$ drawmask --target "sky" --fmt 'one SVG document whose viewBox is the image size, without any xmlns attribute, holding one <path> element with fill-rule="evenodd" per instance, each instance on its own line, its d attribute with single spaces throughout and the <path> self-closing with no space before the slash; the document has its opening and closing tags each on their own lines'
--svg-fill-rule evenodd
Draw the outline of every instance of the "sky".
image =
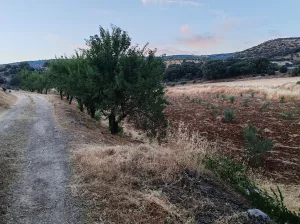
<svg viewBox="0 0 300 224">
<path fill-rule="evenodd" d="M 299 12 L 300 0 L 281 1 L 277 0 L 170 0 L 53 0 L 49 1 L 41 0 L 0 0 L 0 64 L 21 61 L 55 58 L 57 56 L 73 54 L 75 49 L 85 47 L 85 40 L 91 36 L 99 33 L 99 26 L 109 29 L 112 23 L 126 31 L 132 39 L 132 44 L 142 46 L 149 42 L 149 48 L 157 48 L 157 55 L 189 54 L 200 55 L 237 52 L 259 44 L 267 40 L 282 37 L 300 37 L 300 31 L 299 27 L 300 21 Z"/>
</svg>

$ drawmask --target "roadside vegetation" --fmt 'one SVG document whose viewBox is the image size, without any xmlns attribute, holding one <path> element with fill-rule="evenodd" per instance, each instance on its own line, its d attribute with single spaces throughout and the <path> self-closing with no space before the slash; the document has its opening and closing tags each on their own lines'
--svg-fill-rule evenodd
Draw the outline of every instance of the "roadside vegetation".
<svg viewBox="0 0 300 224">
<path fill-rule="evenodd" d="M 300 223 L 300 213 L 287 209 L 280 188 L 272 189 L 271 195 L 260 189 L 250 175 L 253 170 L 266 169 L 265 158 L 275 145 L 258 127 L 245 122 L 248 126 L 241 128 L 241 114 L 253 109 L 255 113 L 262 113 L 255 101 L 260 95 L 249 90 L 240 97 L 234 94 L 228 95 L 224 92 L 202 95 L 165 93 L 163 80 L 179 79 L 176 68 L 172 71 L 164 71 L 165 67 L 161 58 L 155 56 L 155 51 L 148 49 L 146 44 L 143 48 L 132 47 L 130 36 L 118 27 L 112 26 L 110 31 L 100 27 L 100 33 L 87 40 L 87 49 L 78 51 L 71 57 L 58 58 L 49 62 L 45 71 L 30 71 L 25 69 L 20 72 L 21 87 L 32 92 L 46 93 L 50 90 L 56 92 L 62 100 L 66 99 L 69 104 L 68 114 L 75 114 L 74 109 L 86 120 L 100 124 L 102 119 L 108 121 L 109 132 L 116 138 L 123 138 L 122 144 L 104 142 L 112 136 L 88 127 L 85 135 L 81 133 L 75 139 L 81 139 L 73 151 L 75 165 L 77 169 L 72 187 L 74 195 L 79 197 L 85 208 L 85 218 L 88 223 L 98 222 L 119 223 L 200 223 L 204 220 L 208 223 L 253 223 L 247 214 L 247 210 L 254 207 L 267 213 L 273 221 L 280 223 Z M 189 79 L 200 77 L 207 79 L 221 79 L 226 74 L 237 75 L 251 69 L 258 73 L 279 69 L 265 59 L 248 59 L 250 60 L 211 61 L 201 65 L 183 63 L 184 74 Z M 131 136 L 124 127 L 124 123 L 132 124 L 134 129 L 152 138 L 132 141 Z M 239 136 L 241 154 L 226 151 L 229 141 L 233 136 Z M 96 132 L 101 143 L 90 145 L 92 132 Z M 74 130 L 84 128 L 81 121 L 72 122 Z M 223 137 L 228 140 L 226 144 L 220 143 L 211 136 Z M 285 105 L 285 100 L 280 102 L 281 97 L 276 99 L 280 105 Z M 258 115 L 248 115 L 247 120 Z M 85 118 L 86 114 L 90 116 L 89 120 Z M 182 87 L 187 83 L 183 80 Z"/>
</svg>

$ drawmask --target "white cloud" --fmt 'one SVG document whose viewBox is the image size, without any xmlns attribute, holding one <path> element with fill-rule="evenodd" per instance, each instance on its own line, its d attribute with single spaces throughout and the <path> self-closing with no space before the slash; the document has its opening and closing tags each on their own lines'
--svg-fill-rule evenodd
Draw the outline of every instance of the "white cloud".
<svg viewBox="0 0 300 224">
<path fill-rule="evenodd" d="M 158 4 L 170 4 L 174 3 L 172 4 L 188 5 L 196 7 L 202 6 L 202 3 L 197 0 L 141 0 L 144 5 L 145 5 L 149 3 Z"/>
</svg>

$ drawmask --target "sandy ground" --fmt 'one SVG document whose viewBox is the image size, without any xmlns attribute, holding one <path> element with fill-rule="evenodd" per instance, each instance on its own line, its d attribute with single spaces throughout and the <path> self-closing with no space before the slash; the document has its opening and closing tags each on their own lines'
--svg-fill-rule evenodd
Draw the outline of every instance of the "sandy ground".
<svg viewBox="0 0 300 224">
<path fill-rule="evenodd" d="M 1 202 L 6 204 L 7 210 L 2 211 L 5 215 L 0 219 L 6 223 L 20 223 L 24 224 L 39 223 L 76 223 L 77 215 L 77 210 L 70 196 L 69 182 L 70 172 L 68 147 L 68 139 L 66 134 L 56 123 L 53 117 L 52 108 L 50 104 L 42 97 L 35 94 L 20 93 L 15 93 L 19 100 L 17 104 L 1 118 L 0 125 L 0 138 L 1 142 L 0 151 L 5 151 L 9 146 L 14 145 L 13 149 L 18 149 L 14 155 L 10 155 L 14 160 L 7 160 L 6 164 L 14 163 L 8 168 L 14 167 L 11 177 L 7 180 L 9 187 L 5 195 L 9 195 Z"/>
</svg>

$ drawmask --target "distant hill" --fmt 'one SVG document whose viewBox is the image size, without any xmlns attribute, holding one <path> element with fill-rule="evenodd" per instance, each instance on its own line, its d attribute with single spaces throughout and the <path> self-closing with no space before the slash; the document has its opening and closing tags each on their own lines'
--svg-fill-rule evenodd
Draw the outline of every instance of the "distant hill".
<svg viewBox="0 0 300 224">
<path fill-rule="evenodd" d="M 234 56 L 236 58 L 244 58 L 265 57 L 271 59 L 285 59 L 300 60 L 300 37 L 293 37 L 289 38 L 280 38 L 267 41 L 261 44 L 240 52 L 235 53 Z"/>
<path fill-rule="evenodd" d="M 235 54 L 233 53 L 222 53 L 224 54 L 220 54 L 204 55 L 175 55 L 165 56 L 164 59 L 169 60 L 190 60 L 213 59 L 217 60 L 218 59 L 225 59 L 233 56 Z"/>
<path fill-rule="evenodd" d="M 30 66 L 36 69 L 38 69 L 42 68 L 46 61 L 49 61 L 47 60 L 37 60 L 35 61 L 26 61 L 24 62 L 28 62 Z M 13 63 L 9 63 L 12 65 L 18 65 L 22 62 L 15 62 Z"/>
</svg>

